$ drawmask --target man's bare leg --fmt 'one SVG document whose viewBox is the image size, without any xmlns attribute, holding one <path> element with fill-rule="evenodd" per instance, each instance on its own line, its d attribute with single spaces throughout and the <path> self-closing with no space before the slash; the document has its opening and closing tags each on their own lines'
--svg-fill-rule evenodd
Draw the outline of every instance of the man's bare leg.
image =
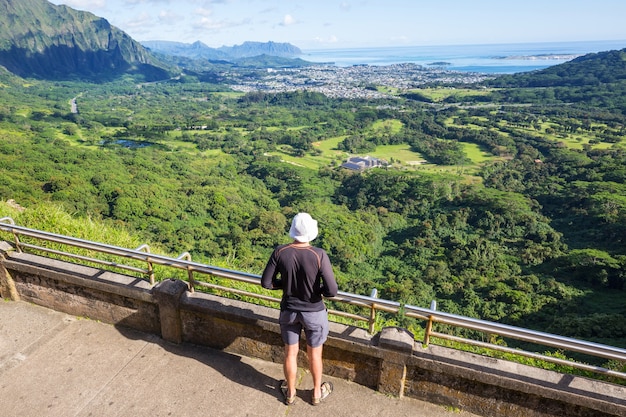
<svg viewBox="0 0 626 417">
<path fill-rule="evenodd" d="M 288 398 L 292 398 L 296 393 L 296 382 L 298 366 L 297 365 L 297 359 L 299 348 L 299 344 L 292 345 L 285 345 L 285 356 L 283 366 L 284 373 L 288 388 L 287 394 Z"/>
<path fill-rule="evenodd" d="M 307 352 L 309 363 L 309 365 L 313 380 L 313 392 L 312 394 L 313 398 L 321 398 L 321 390 L 323 367 L 322 355 L 323 345 L 315 348 L 307 345 Z"/>
</svg>

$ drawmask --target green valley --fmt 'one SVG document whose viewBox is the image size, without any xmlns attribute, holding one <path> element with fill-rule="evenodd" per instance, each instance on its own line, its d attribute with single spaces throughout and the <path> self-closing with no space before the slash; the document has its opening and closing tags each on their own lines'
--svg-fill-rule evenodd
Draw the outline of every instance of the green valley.
<svg viewBox="0 0 626 417">
<path fill-rule="evenodd" d="M 441 310 L 626 347 L 626 306 L 621 300 L 626 290 L 626 165 L 624 106 L 617 92 L 626 88 L 623 79 L 612 79 L 594 95 L 582 85 L 563 84 L 536 87 L 527 75 L 466 84 L 430 84 L 403 94 L 389 86 L 376 86 L 384 97 L 334 97 L 304 88 L 293 91 L 236 91 L 237 80 L 263 78 L 262 71 L 230 69 L 226 72 L 186 75 L 165 82 L 146 84 L 130 76 L 101 83 L 25 79 L 0 71 L 0 200 L 12 199 L 25 209 L 24 214 L 0 205 L 0 213 L 30 222 L 24 225 L 63 233 L 63 227 L 26 214 L 60 209 L 74 218 L 92 221 L 125 232 L 172 255 L 189 251 L 196 260 L 259 274 L 273 246 L 286 241 L 289 221 L 300 210 L 319 218 L 320 234 L 315 243 L 329 252 L 342 290 L 367 295 L 375 287 L 382 298 L 423 306 L 436 299 Z M 341 167 L 349 156 L 372 156 L 389 162 L 385 167 L 356 171 Z M 73 113 L 69 102 L 75 97 L 78 111 Z M 113 234 L 100 237 L 107 243 L 117 237 Z"/>
</svg>

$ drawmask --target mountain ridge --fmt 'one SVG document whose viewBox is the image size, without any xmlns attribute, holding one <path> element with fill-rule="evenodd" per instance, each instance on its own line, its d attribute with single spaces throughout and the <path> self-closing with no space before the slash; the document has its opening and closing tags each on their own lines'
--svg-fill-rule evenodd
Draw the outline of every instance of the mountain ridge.
<svg viewBox="0 0 626 417">
<path fill-rule="evenodd" d="M 612 50 L 586 54 L 561 64 L 531 72 L 503 75 L 488 83 L 494 86 L 524 88 L 567 87 L 596 86 L 603 84 L 615 83 L 626 80 L 626 48 L 618 50 Z"/>
<path fill-rule="evenodd" d="M 181 56 L 186 58 L 214 60 L 236 60 L 242 58 L 248 58 L 265 55 L 286 58 L 293 58 L 302 55 L 302 51 L 297 47 L 289 43 L 279 43 L 271 41 L 265 42 L 259 42 L 247 41 L 240 45 L 228 46 L 224 46 L 217 48 L 212 48 L 200 41 L 189 43 L 161 40 L 141 42 L 143 46 L 152 51 L 166 55 Z"/>
<path fill-rule="evenodd" d="M 138 42 L 132 39 L 129 35 L 112 25 L 105 19 L 88 12 L 76 10 L 64 5 L 57 6 L 45 0 L 0 0 L 0 64 L 18 76 L 48 79 L 59 79 L 82 78 L 92 79 L 111 78 L 127 73 L 140 74 L 148 80 L 160 79 L 168 77 L 172 69 L 158 60 Z"/>
</svg>

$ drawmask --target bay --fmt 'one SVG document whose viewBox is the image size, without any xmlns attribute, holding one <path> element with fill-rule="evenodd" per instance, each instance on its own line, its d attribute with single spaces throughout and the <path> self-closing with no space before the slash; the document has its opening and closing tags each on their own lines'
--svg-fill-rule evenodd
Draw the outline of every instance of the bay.
<svg viewBox="0 0 626 417">
<path fill-rule="evenodd" d="M 304 50 L 300 58 L 311 62 L 326 63 L 341 67 L 357 65 L 377 65 L 381 66 L 404 63 L 413 63 L 428 67 L 442 67 L 454 71 L 502 74 L 532 71 L 563 63 L 585 54 L 626 48 L 626 40 L 605 41 L 551 42 L 506 44 L 460 45 L 353 48 Z"/>
</svg>

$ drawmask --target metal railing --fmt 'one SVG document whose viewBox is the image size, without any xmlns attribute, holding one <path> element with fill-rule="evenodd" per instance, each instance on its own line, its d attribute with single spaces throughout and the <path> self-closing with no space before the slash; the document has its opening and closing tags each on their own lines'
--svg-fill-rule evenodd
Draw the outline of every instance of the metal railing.
<svg viewBox="0 0 626 417">
<path fill-rule="evenodd" d="M 453 335 L 433 330 L 436 323 L 536 344 L 553 348 L 626 363 L 626 349 L 619 348 L 502 324 L 438 311 L 434 300 L 428 309 L 377 298 L 375 289 L 370 296 L 365 296 L 342 292 L 329 300 L 364 308 L 369 312 L 366 316 L 335 310 L 329 310 L 329 314 L 367 323 L 370 333 L 374 332 L 377 312 L 382 311 L 426 321 L 424 343 L 429 345 L 431 337 L 541 360 L 626 380 L 626 373 L 612 370 L 601 367 L 500 345 Z M 271 296 L 195 279 L 195 274 L 201 274 L 254 285 L 260 285 L 260 276 L 243 272 L 192 262 L 190 254 L 186 252 L 176 258 L 150 253 L 150 247 L 143 245 L 134 250 L 18 226 L 10 217 L 0 218 L 0 231 L 12 233 L 17 251 L 21 252 L 26 249 L 44 252 L 144 274 L 153 286 L 155 282 L 154 264 L 186 271 L 189 289 L 192 293 L 198 287 L 211 289 L 279 304 L 280 299 Z M 146 269 L 138 267 L 23 242 L 19 240 L 21 236 L 138 261 L 146 264 Z"/>
<path fill-rule="evenodd" d="M 195 278 L 196 273 L 259 286 L 261 276 L 208 265 L 191 261 L 191 256 L 187 251 L 176 258 L 150 253 L 150 247 L 144 244 L 135 249 L 129 249 L 24 227 L 16 225 L 12 219 L 8 217 L 0 218 L 0 230 L 13 234 L 16 248 L 20 253 L 25 249 L 29 249 L 134 272 L 145 275 L 151 284 L 155 284 L 154 266 L 159 265 L 187 271 L 187 278 L 190 292 L 194 292 L 197 287 L 201 287 L 249 297 L 272 302 L 279 303 L 281 299 L 249 291 L 242 290 L 208 282 L 200 281 Z M 381 311 L 396 313 L 400 311 L 400 303 L 371 297 L 357 295 L 341 291 L 331 300 L 369 309 L 370 313 L 367 317 L 336 310 L 328 310 L 331 314 L 354 320 L 367 322 L 370 333 L 374 331 L 376 312 Z M 135 266 L 95 258 L 24 242 L 20 241 L 20 236 L 24 236 L 63 245 L 134 260 L 145 263 L 147 268 L 139 268 Z"/>
</svg>

